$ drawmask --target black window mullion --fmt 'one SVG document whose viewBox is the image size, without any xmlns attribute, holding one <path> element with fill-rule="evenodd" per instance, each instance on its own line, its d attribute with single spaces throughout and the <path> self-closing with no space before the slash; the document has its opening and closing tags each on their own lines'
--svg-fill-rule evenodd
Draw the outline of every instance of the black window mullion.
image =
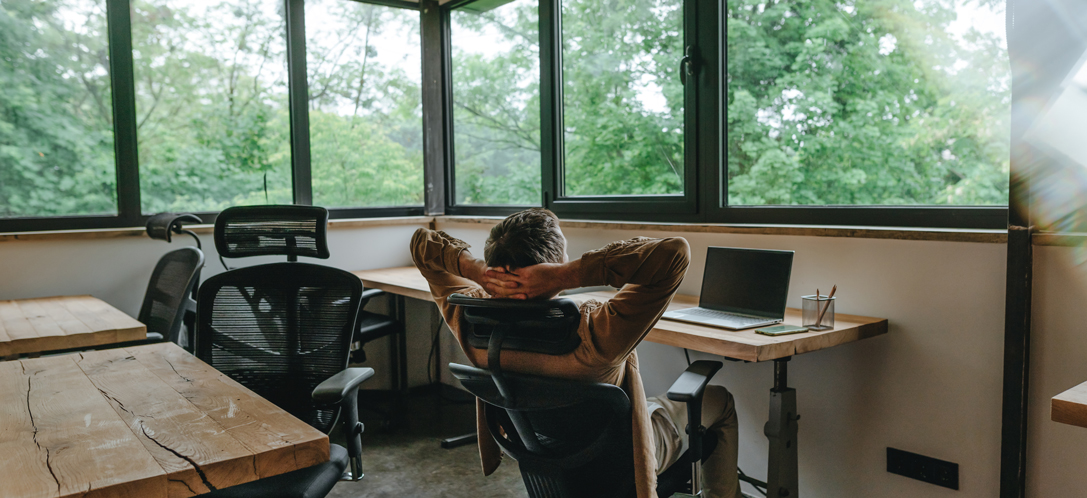
<svg viewBox="0 0 1087 498">
<path fill-rule="evenodd" d="M 293 198 L 295 204 L 311 206 L 313 202 L 308 113 L 308 90 L 304 14 L 304 0 L 284 0 L 286 4 L 286 28 L 289 95 L 289 101 Z"/>
<path fill-rule="evenodd" d="M 423 124 L 424 173 L 424 211 L 430 215 L 443 214 L 450 200 L 447 184 L 451 174 L 447 151 L 451 144 L 450 138 L 451 122 L 447 107 L 448 71 L 448 13 L 443 13 L 437 0 L 423 0 L 421 6 L 420 32 L 422 57 L 421 81 Z"/>
<path fill-rule="evenodd" d="M 543 198 L 541 206 L 552 210 L 555 199 L 563 195 L 562 166 L 563 161 L 562 144 L 561 47 L 561 16 L 559 0 L 539 0 L 540 65 L 541 147 L 541 190 Z"/>
<path fill-rule="evenodd" d="M 724 62 L 725 52 L 724 9 L 713 2 L 699 2 L 689 1 L 687 7 L 694 10 L 694 19 L 689 19 L 690 23 L 696 25 L 696 42 L 700 49 L 700 61 L 701 67 L 696 79 L 698 98 L 695 111 L 696 115 L 692 121 L 697 139 L 698 161 L 690 166 L 698 172 L 697 187 L 700 211 L 704 220 L 709 220 L 714 212 L 727 204 L 727 179 L 724 162 L 724 123 L 726 113 L 724 95 Z"/>
<path fill-rule="evenodd" d="M 141 213 L 137 142 L 134 78 L 132 51 L 130 0 L 106 0 L 111 91 L 113 102 L 113 117 L 118 218 L 116 226 L 135 226 L 139 224 Z"/>
</svg>

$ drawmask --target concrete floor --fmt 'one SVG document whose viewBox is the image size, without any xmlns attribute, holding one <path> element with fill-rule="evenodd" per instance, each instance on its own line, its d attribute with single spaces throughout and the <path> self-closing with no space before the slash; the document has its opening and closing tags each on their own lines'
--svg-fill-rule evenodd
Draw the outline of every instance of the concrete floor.
<svg viewBox="0 0 1087 498">
<path fill-rule="evenodd" d="M 360 482 L 339 482 L 328 497 L 333 498 L 408 498 L 528 498 L 515 461 L 506 457 L 496 473 L 486 477 L 482 474 L 477 448 L 474 444 L 452 449 L 442 449 L 439 444 L 442 438 L 471 432 L 474 427 L 474 404 L 460 392 L 428 390 L 411 393 L 407 401 L 406 414 L 397 417 L 393 403 L 369 401 L 372 405 L 393 409 L 395 425 L 392 429 L 382 428 L 380 415 L 364 411 L 359 414 L 367 428 L 363 435 L 363 461 L 365 476 Z M 361 404 L 366 407 L 366 399 Z"/>
</svg>

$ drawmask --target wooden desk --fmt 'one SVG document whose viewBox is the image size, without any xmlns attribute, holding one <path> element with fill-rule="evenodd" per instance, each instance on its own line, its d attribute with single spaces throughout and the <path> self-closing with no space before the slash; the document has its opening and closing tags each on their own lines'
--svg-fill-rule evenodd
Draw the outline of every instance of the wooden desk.
<svg viewBox="0 0 1087 498">
<path fill-rule="evenodd" d="M 0 440 L 0 496 L 26 498 L 92 496 L 117 496 L 149 498 L 183 498 L 326 462 L 329 458 L 328 437 L 218 372 L 171 342 L 133 347 L 0 363 Z"/>
<path fill-rule="evenodd" d="M 0 357 L 13 355 L 65 349 L 91 347 L 107 344 L 146 339 L 146 326 L 111 305 L 91 296 L 66 296 L 44 298 L 0 301 Z"/>
<path fill-rule="evenodd" d="M 753 362 L 773 360 L 810 352 L 886 333 L 889 322 L 885 319 L 843 314 L 835 314 L 835 328 L 830 330 L 774 337 L 757 334 L 751 329 L 736 331 L 660 319 L 646 338 L 647 341 Z M 433 301 L 427 282 L 414 266 L 352 272 L 369 288 L 378 288 L 390 293 L 418 299 Z M 580 303 L 592 299 L 605 302 L 616 292 L 596 291 L 563 296 Z M 698 306 L 697 296 L 676 295 L 668 309 L 673 310 Z M 785 324 L 800 325 L 802 312 L 798 309 L 787 308 Z"/>
<path fill-rule="evenodd" d="M 884 319 L 835 313 L 835 328 L 829 330 L 775 337 L 756 334 L 753 329 L 734 331 L 660 319 L 645 339 L 649 341 L 751 362 L 774 360 L 774 386 L 770 392 L 770 415 L 763 431 L 769 440 L 767 483 L 744 477 L 748 481 L 769 489 L 769 496 L 799 497 L 797 442 L 798 436 L 796 390 L 787 386 L 787 363 L 792 356 L 819 350 L 887 333 L 888 321 Z M 382 289 L 391 294 L 432 301 L 428 283 L 414 266 L 354 272 L 366 287 Z M 592 299 L 603 302 L 614 296 L 615 291 L 597 291 L 565 295 L 579 303 Z M 677 294 L 667 309 L 672 310 L 697 306 L 698 297 Z M 794 325 L 801 325 L 801 310 L 787 308 L 784 323 Z M 1086 388 L 1082 400 L 1087 400 Z"/>
<path fill-rule="evenodd" d="M 1051 403 L 1051 418 L 1053 421 L 1082 427 L 1087 427 L 1087 381 L 1053 397 Z"/>
</svg>

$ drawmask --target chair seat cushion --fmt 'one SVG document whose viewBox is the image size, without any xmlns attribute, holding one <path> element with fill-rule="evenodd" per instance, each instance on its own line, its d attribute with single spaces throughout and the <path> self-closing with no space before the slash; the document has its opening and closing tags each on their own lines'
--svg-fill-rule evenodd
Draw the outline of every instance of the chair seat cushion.
<svg viewBox="0 0 1087 498">
<path fill-rule="evenodd" d="M 346 449 L 336 444 L 330 444 L 330 462 L 223 489 L 199 496 L 202 498 L 320 498 L 326 496 L 341 477 L 348 464 L 349 459 Z"/>
<path fill-rule="evenodd" d="M 356 332 L 352 341 L 366 343 L 379 338 L 396 333 L 400 326 L 399 322 L 394 319 L 384 315 L 361 311 L 358 316 Z"/>
</svg>

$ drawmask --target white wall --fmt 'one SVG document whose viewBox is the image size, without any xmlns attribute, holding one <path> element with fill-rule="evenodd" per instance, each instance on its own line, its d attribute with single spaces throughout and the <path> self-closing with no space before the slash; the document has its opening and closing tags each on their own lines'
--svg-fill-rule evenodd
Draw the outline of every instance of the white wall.
<svg viewBox="0 0 1087 498">
<path fill-rule="evenodd" d="M 890 332 L 886 335 L 796 357 L 789 363 L 789 385 L 798 389 L 799 420 L 800 489 L 806 497 L 992 497 L 998 495 L 1004 297 L 1006 248 L 1002 244 L 690 233 L 682 235 L 692 244 L 692 263 L 679 292 L 689 294 L 699 293 L 707 246 L 715 245 L 796 250 L 788 306 L 799 307 L 799 296 L 838 285 L 837 312 L 889 318 Z M 761 430 L 768 417 L 772 364 L 727 363 L 713 382 L 725 386 L 735 395 L 740 426 L 740 466 L 749 474 L 765 480 L 767 441 Z M 885 450 L 889 446 L 959 463 L 961 488 L 958 492 L 886 473 Z M 648 394 L 664 392 L 686 365 L 681 349 L 644 342 L 638 349 Z M 640 235 L 668 236 L 664 233 L 566 229 L 571 257 L 613 241 Z M 439 227 L 481 249 L 489 226 L 446 223 Z M 1065 493 L 1038 496 L 1079 496 Z M 712 358 L 697 353 L 691 358 Z"/>
</svg>

